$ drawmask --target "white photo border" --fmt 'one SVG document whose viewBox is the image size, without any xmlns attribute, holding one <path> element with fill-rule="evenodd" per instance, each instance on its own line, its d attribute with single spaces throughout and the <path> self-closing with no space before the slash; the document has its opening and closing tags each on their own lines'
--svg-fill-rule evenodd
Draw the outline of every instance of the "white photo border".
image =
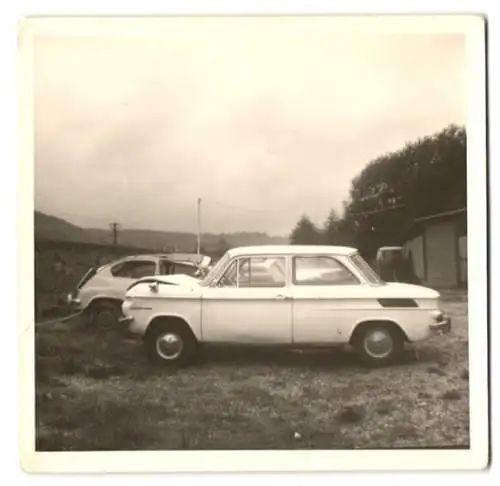
<svg viewBox="0 0 500 486">
<path fill-rule="evenodd" d="M 20 450 L 22 467 L 26 472 L 41 473 L 70 472 L 230 472 L 353 471 L 464 470 L 485 468 L 489 460 L 488 386 L 487 281 L 487 203 L 485 187 L 487 179 L 486 124 L 486 78 L 485 19 L 478 15 L 434 15 L 348 16 L 336 17 L 336 29 L 359 30 L 430 33 L 463 33 L 467 40 L 468 118 L 467 122 L 468 212 L 468 260 L 470 415 L 470 450 L 435 449 L 407 450 L 302 451 L 227 451 L 35 452 L 34 337 L 34 313 L 32 307 L 18 304 L 19 325 Z M 19 270 L 18 293 L 26 303 L 32 296 L 33 288 L 22 283 L 32 280 L 34 272 L 33 213 L 34 164 L 33 117 L 33 39 L 39 35 L 119 35 L 123 34 L 148 35 L 155 29 L 162 30 L 163 19 L 159 17 L 121 18 L 51 18 L 25 19 L 20 25 L 19 42 L 20 116 L 18 214 L 18 265 Z M 333 16 L 307 15 L 319 23 L 332 20 Z"/>
</svg>

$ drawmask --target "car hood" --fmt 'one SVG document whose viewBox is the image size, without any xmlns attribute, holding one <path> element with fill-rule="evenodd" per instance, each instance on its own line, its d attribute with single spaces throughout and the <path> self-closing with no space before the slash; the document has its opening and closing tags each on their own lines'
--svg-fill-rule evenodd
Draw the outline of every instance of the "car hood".
<svg viewBox="0 0 500 486">
<path fill-rule="evenodd" d="M 189 275 L 183 274 L 173 274 L 175 275 L 161 276 L 155 277 L 161 282 L 179 285 L 187 284 L 188 285 L 199 285 L 200 280 L 197 278 Z"/>
</svg>

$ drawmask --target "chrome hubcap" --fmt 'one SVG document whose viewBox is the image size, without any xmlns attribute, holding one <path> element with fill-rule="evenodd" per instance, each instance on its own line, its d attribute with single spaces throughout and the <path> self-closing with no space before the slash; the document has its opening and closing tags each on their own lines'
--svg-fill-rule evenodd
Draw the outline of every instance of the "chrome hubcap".
<svg viewBox="0 0 500 486">
<path fill-rule="evenodd" d="M 371 332 L 367 334 L 364 340 L 364 348 L 367 353 L 371 356 L 375 358 L 383 358 L 388 356 L 391 352 L 393 348 L 393 341 L 388 331 L 382 330 L 377 330 Z"/>
<path fill-rule="evenodd" d="M 171 333 L 165 333 L 158 337 L 156 341 L 156 351 L 160 357 L 166 360 L 172 360 L 177 358 L 181 354 L 183 347 L 183 342 L 181 338 L 177 334 Z"/>
</svg>

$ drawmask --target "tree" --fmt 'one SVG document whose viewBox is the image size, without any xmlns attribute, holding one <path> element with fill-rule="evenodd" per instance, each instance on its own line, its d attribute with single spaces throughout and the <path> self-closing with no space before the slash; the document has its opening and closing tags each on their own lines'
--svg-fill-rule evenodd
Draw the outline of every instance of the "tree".
<svg viewBox="0 0 500 486">
<path fill-rule="evenodd" d="M 230 247 L 228 243 L 224 237 L 222 235 L 218 240 L 217 246 L 216 249 L 217 254 L 221 256 L 225 254 Z"/>
<path fill-rule="evenodd" d="M 320 244 L 322 239 L 322 235 L 320 231 L 309 218 L 307 215 L 303 215 L 297 223 L 290 236 L 290 240 L 292 244 L 299 245 L 299 244 L 310 245 Z"/>
<path fill-rule="evenodd" d="M 324 224 L 323 229 L 323 235 L 324 243 L 331 245 L 339 244 L 339 240 L 341 239 L 340 232 L 340 225 L 341 219 L 335 210 L 332 208 Z"/>
<path fill-rule="evenodd" d="M 370 162 L 358 176 L 353 179 L 341 224 L 350 234 L 354 245 L 358 248 L 370 259 L 378 247 L 386 245 L 400 245 L 410 237 L 415 228 L 414 218 L 466 207 L 467 203 L 466 150 L 466 133 L 463 127 L 451 125 L 440 132 L 405 145 L 401 150 L 380 156 Z"/>
<path fill-rule="evenodd" d="M 352 181 L 348 199 L 344 203 L 342 219 L 332 210 L 320 232 L 307 216 L 303 216 L 292 231 L 291 238 L 292 244 L 315 244 L 322 241 L 331 244 L 354 246 L 368 259 L 373 259 L 379 246 L 400 245 L 413 236 L 416 226 L 414 222 L 415 218 L 467 207 L 467 181 L 466 132 L 464 127 L 450 125 L 438 133 L 417 140 L 407 144 L 398 151 L 381 155 L 370 162 Z"/>
</svg>

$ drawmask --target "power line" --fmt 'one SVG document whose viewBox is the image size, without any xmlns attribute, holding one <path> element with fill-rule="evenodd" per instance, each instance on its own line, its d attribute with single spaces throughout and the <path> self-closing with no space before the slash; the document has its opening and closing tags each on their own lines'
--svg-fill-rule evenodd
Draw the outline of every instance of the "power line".
<svg viewBox="0 0 500 486">
<path fill-rule="evenodd" d="M 407 206 L 403 204 L 399 204 L 399 205 L 392 206 L 387 208 L 380 209 L 361 212 L 348 213 L 353 216 L 360 215 L 364 215 L 380 213 L 398 209 L 406 207 Z"/>
<path fill-rule="evenodd" d="M 211 204 L 223 207 L 237 210 L 245 212 L 258 213 L 281 212 L 283 212 L 283 209 L 259 209 L 244 207 L 236 205 L 224 203 L 217 201 L 208 199 L 208 203 Z M 203 202 L 207 202 L 206 198 Z"/>
<path fill-rule="evenodd" d="M 278 212 L 282 213 L 285 212 L 281 209 L 258 209 L 246 208 L 241 206 L 230 204 L 208 199 L 209 203 L 218 206 L 238 210 L 243 212 L 256 213 L 262 214 L 263 213 Z M 347 213 L 351 216 L 362 216 L 374 214 L 378 214 L 396 210 L 406 208 L 406 204 L 396 204 L 389 207 L 372 210 L 365 211 L 353 212 Z M 376 197 L 369 197 L 365 199 L 376 199 Z M 203 199 L 203 202 L 206 203 L 207 199 Z M 198 208 L 198 215 L 200 214 L 200 210 Z"/>
</svg>

